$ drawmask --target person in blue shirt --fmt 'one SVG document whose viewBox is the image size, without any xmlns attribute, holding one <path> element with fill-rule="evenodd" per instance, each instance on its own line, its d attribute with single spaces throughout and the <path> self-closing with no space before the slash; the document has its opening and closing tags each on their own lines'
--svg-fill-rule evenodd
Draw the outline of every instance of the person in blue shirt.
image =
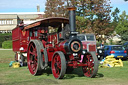
<svg viewBox="0 0 128 85">
<path fill-rule="evenodd" d="M 100 46 L 100 48 L 103 48 L 104 46 L 104 42 L 102 42 Z"/>
</svg>

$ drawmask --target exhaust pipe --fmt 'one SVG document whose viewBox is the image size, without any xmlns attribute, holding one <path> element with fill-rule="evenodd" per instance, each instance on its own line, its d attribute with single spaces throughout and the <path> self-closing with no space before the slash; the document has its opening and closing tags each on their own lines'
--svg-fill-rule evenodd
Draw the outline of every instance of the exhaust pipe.
<svg viewBox="0 0 128 85">
<path fill-rule="evenodd" d="M 75 12 L 76 8 L 74 7 L 70 7 L 66 9 L 70 10 L 69 11 L 69 21 L 70 27 L 71 37 L 73 37 L 79 32 L 76 32 L 76 17 Z"/>
</svg>

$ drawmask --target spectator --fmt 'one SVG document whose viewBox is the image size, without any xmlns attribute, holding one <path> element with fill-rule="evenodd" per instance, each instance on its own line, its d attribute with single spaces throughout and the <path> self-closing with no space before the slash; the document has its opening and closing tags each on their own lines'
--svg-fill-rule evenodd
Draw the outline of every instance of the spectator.
<svg viewBox="0 0 128 85">
<path fill-rule="evenodd" d="M 22 19 L 19 25 L 20 29 L 23 30 L 24 28 L 24 23 Z"/>
<path fill-rule="evenodd" d="M 104 46 L 104 42 L 102 42 L 100 46 L 100 48 L 103 48 Z"/>
</svg>

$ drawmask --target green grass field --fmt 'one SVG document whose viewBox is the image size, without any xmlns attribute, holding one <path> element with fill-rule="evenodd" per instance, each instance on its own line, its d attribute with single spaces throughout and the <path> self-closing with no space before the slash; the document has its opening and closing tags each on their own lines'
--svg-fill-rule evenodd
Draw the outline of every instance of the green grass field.
<svg viewBox="0 0 128 85">
<path fill-rule="evenodd" d="M 98 74 L 97 74 L 96 78 L 90 78 L 84 77 L 82 72 L 81 68 L 76 69 L 71 73 L 73 74 L 66 74 L 64 78 L 65 79 L 58 80 L 54 78 L 52 74 L 50 69 L 47 69 L 42 75 L 38 76 L 34 76 L 30 74 L 28 69 L 27 67 L 13 68 L 9 67 L 9 63 L 14 60 L 14 55 L 13 51 L 9 50 L 3 50 L 5 51 L 0 50 L 0 85 L 57 85 L 55 84 L 60 85 L 127 85 L 128 83 L 128 61 L 123 61 L 124 65 L 124 67 L 108 68 L 99 68 Z"/>
</svg>

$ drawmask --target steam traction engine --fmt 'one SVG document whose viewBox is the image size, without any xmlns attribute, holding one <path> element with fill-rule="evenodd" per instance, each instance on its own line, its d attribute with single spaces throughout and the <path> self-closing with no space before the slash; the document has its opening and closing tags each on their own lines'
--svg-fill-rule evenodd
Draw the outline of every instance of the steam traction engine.
<svg viewBox="0 0 128 85">
<path fill-rule="evenodd" d="M 69 9 L 69 19 L 65 18 L 56 17 L 52 18 L 47 18 L 25 26 L 19 26 L 12 30 L 13 44 L 13 51 L 16 53 L 15 60 L 24 62 L 25 58 L 26 55 L 27 59 L 27 63 L 29 70 L 32 75 L 38 75 L 42 73 L 48 66 L 51 67 L 53 75 L 55 78 L 59 79 L 63 78 L 65 73 L 71 69 L 76 68 L 80 66 L 82 67 L 84 75 L 88 77 L 95 77 L 97 73 L 98 69 L 98 62 L 95 51 L 93 50 L 93 46 L 96 46 L 88 42 L 89 43 L 88 46 L 92 48 L 84 49 L 83 51 L 83 45 L 81 41 L 77 37 L 78 32 L 76 32 L 75 25 L 75 8 L 72 7 L 67 9 Z"/>
</svg>

